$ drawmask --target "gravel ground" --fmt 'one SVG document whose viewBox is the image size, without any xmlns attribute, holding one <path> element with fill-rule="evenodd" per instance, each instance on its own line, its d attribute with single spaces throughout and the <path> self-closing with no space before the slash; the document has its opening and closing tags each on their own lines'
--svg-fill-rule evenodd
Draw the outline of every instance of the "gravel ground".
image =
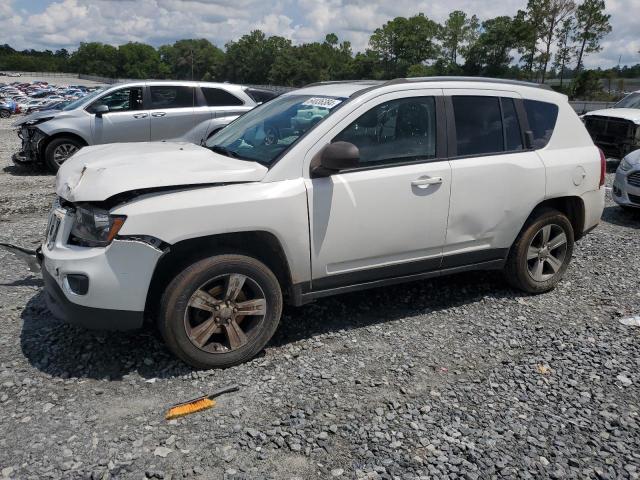
<svg viewBox="0 0 640 480">
<path fill-rule="evenodd" d="M 498 274 L 475 273 L 345 295 L 286 310 L 281 328 L 262 356 L 249 363 L 222 371 L 193 372 L 172 358 L 153 331 L 134 333 L 93 333 L 56 322 L 44 308 L 40 281 L 11 256 L 0 251 L 0 412 L 0 478 L 114 478 L 281 479 L 334 478 L 408 479 L 427 478 L 592 478 L 640 478 L 640 328 L 621 325 L 619 319 L 640 313 L 639 217 L 623 212 L 608 199 L 601 226 L 579 243 L 566 278 L 553 293 L 528 297 L 508 288 Z M 33 246 L 41 236 L 52 197 L 53 176 L 26 173 L 11 167 L 9 156 L 18 143 L 6 120 L 0 124 L 0 239 Z M 241 390 L 221 397 L 217 408 L 169 422 L 162 418 L 166 407 L 236 382 Z"/>
</svg>

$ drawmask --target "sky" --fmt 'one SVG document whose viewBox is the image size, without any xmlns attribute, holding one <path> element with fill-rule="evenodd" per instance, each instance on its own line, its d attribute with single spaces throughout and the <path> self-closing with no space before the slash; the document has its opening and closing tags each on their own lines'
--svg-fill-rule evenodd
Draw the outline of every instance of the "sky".
<svg viewBox="0 0 640 480">
<path fill-rule="evenodd" d="M 269 35 L 279 35 L 289 38 L 295 43 L 323 40 L 326 33 L 337 33 L 340 39 L 350 41 L 354 51 L 363 51 L 367 46 L 369 37 L 374 30 L 396 16 L 410 16 L 421 13 L 441 23 L 451 10 L 459 9 L 479 16 L 481 20 L 501 15 L 514 15 L 518 9 L 525 9 L 526 0 L 274 0 L 0 0 L 0 44 L 8 43 L 15 48 L 55 49 L 64 48 L 75 50 L 80 42 L 97 41 L 118 45 L 130 41 L 144 42 L 157 46 L 185 38 L 206 38 L 221 48 L 227 42 L 255 29 L 260 29 Z M 618 64 L 619 58 L 622 65 L 640 63 L 640 32 L 636 16 L 640 8 L 640 0 L 606 0 L 607 13 L 611 14 L 612 31 L 602 43 L 603 50 L 588 57 L 585 62 L 587 67 L 610 67 Z"/>
</svg>

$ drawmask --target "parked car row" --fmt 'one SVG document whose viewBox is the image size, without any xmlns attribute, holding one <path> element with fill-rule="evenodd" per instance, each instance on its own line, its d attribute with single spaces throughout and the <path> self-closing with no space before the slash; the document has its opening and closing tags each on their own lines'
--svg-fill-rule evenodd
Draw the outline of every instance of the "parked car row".
<svg viewBox="0 0 640 480">
<path fill-rule="evenodd" d="M 84 146 L 119 142 L 180 141 L 201 144 L 233 120 L 260 104 L 278 95 L 273 91 L 223 83 L 175 81 L 140 81 L 99 88 L 80 98 L 60 107 L 58 111 L 48 109 L 30 114 L 14 123 L 22 142 L 21 150 L 13 155 L 15 164 L 44 164 L 54 173 L 66 159 Z"/>
<path fill-rule="evenodd" d="M 56 108 L 63 108 L 59 105 L 64 102 L 70 102 L 81 98 L 97 88 L 78 85 L 74 85 L 56 86 L 43 81 L 35 81 L 30 83 L 16 82 L 9 84 L 0 83 L 0 104 L 6 113 L 0 115 L 5 118 L 10 115 L 22 113 L 29 113 L 45 109 Z"/>
</svg>

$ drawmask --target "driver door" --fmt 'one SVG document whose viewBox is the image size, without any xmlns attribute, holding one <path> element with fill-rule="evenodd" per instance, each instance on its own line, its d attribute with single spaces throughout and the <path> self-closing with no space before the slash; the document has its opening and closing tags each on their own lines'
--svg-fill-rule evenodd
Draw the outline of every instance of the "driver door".
<svg viewBox="0 0 640 480">
<path fill-rule="evenodd" d="M 441 264 L 449 207 L 451 168 L 446 158 L 444 136 L 444 106 L 441 89 L 427 89 L 383 95 L 361 106 L 336 125 L 307 155 L 307 172 L 310 159 L 328 142 L 345 141 L 356 145 L 360 152 L 360 166 L 328 177 L 306 178 L 311 232 L 312 290 L 324 290 L 438 270 Z"/>
<path fill-rule="evenodd" d="M 132 86 L 122 88 L 111 92 L 94 101 L 86 111 L 92 115 L 91 122 L 91 130 L 94 144 L 98 144 L 122 142 L 144 142 L 150 140 L 150 118 L 149 111 L 143 108 L 143 86 Z M 109 111 L 97 117 L 93 110 L 97 105 L 105 105 L 109 107 Z"/>
</svg>

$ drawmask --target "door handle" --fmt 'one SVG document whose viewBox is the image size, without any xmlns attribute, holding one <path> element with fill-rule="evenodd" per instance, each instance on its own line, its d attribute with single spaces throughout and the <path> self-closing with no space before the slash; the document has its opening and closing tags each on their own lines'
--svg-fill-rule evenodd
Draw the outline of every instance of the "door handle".
<svg viewBox="0 0 640 480">
<path fill-rule="evenodd" d="M 133 117 L 137 119 L 140 118 L 145 118 L 149 115 L 146 113 L 137 113 L 139 114 L 134 114 Z"/>
<path fill-rule="evenodd" d="M 410 185 L 420 188 L 426 188 L 431 185 L 441 184 L 443 181 L 442 177 L 421 177 L 412 181 Z"/>
<path fill-rule="evenodd" d="M 155 112 L 151 114 L 153 118 L 154 117 L 162 117 L 166 115 L 166 112 Z"/>
</svg>

